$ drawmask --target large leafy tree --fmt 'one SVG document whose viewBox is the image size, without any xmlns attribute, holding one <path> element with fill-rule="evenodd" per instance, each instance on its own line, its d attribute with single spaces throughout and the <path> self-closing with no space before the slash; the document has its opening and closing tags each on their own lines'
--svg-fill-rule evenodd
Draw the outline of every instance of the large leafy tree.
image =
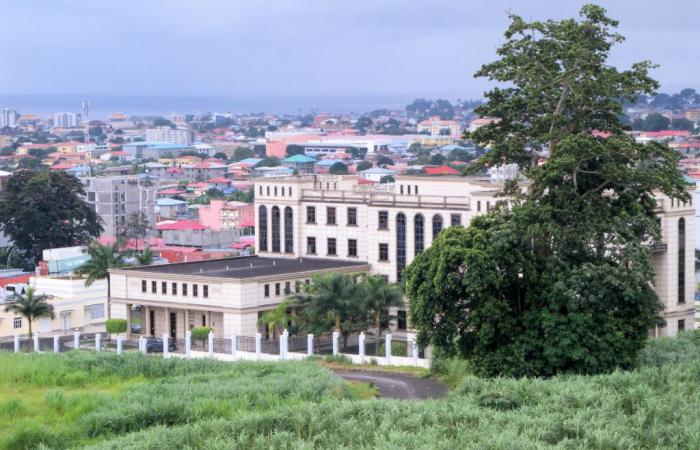
<svg viewBox="0 0 700 450">
<path fill-rule="evenodd" d="M 389 321 L 393 318 L 390 314 L 390 308 L 403 305 L 403 293 L 399 284 L 391 284 L 382 277 L 377 275 L 370 275 L 363 278 L 360 287 L 363 300 L 367 308 L 369 322 L 373 324 L 377 338 L 380 337 L 383 331 L 388 325 Z M 379 342 L 379 338 L 375 343 L 375 350 L 378 355 Z"/>
<path fill-rule="evenodd" d="M 527 22 L 515 15 L 506 33 L 506 43 L 498 50 L 499 60 L 484 66 L 477 74 L 509 85 L 487 92 L 487 102 L 476 109 L 478 113 L 499 119 L 469 136 L 478 143 L 491 146 L 479 166 L 517 163 L 530 179 L 524 186 L 509 182 L 504 189 L 513 202 L 473 221 L 469 229 L 453 228 L 444 231 L 430 249 L 417 257 L 405 273 L 413 323 L 419 330 L 422 342 L 431 341 L 442 353 L 471 357 L 479 374 L 550 375 L 561 373 L 598 373 L 632 365 L 651 328 L 657 323 L 661 304 L 651 287 L 654 275 L 649 244 L 660 236 L 654 212 L 657 191 L 687 201 L 683 179 L 676 167 L 677 155 L 662 144 L 639 144 L 624 134 L 625 126 L 621 120 L 622 102 L 634 102 L 639 94 L 652 94 L 657 85 L 647 74 L 650 62 L 635 63 L 629 71 L 619 71 L 606 63 L 611 46 L 623 38 L 613 31 L 617 24 L 599 7 L 590 4 L 581 9 L 581 20 Z M 533 164 L 542 155 L 548 156 L 545 165 Z"/>
<path fill-rule="evenodd" d="M 48 296 L 44 295 L 35 295 L 35 291 L 33 287 L 29 287 L 25 294 L 15 294 L 11 302 L 5 306 L 5 312 L 13 312 L 27 318 L 29 338 L 32 338 L 32 325 L 34 320 L 43 317 L 48 317 L 52 319 L 55 317 L 53 305 L 48 303 Z"/>
<path fill-rule="evenodd" d="M 91 259 L 78 268 L 77 272 L 85 276 L 85 285 L 89 286 L 98 280 L 105 279 L 107 283 L 107 319 L 111 318 L 111 310 L 110 306 L 111 294 L 111 289 L 109 269 L 123 267 L 125 264 L 125 255 L 120 249 L 120 243 L 103 245 L 94 240 L 87 248 L 87 252 Z"/>
<path fill-rule="evenodd" d="M 99 217 L 82 198 L 85 193 L 79 180 L 63 171 L 54 171 L 42 172 L 30 170 L 21 170 L 16 172 L 9 178 L 0 195 L 0 229 L 11 238 L 15 245 L 24 252 L 25 256 L 36 262 L 41 259 L 41 254 L 44 249 L 86 244 L 89 240 L 102 232 Z"/>
</svg>

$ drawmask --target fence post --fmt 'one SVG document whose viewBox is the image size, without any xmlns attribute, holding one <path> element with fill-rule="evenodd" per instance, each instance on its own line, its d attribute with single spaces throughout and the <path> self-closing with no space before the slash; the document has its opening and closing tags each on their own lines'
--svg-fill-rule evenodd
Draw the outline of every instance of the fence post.
<svg viewBox="0 0 700 450">
<path fill-rule="evenodd" d="M 385 348 L 385 352 L 387 366 L 391 364 L 392 349 L 391 346 L 392 336 L 391 334 L 387 334 L 386 337 Z"/>
<path fill-rule="evenodd" d="M 314 335 L 312 334 L 307 334 L 307 354 L 308 356 L 312 356 L 313 354 L 313 345 Z"/>
<path fill-rule="evenodd" d="M 37 333 L 36 332 L 33 336 L 33 346 L 34 352 L 38 352 L 40 351 L 39 342 L 39 334 Z"/>
<path fill-rule="evenodd" d="M 164 359 L 168 357 L 169 353 L 169 336 L 166 332 L 163 335 L 163 357 Z"/>
<path fill-rule="evenodd" d="M 236 359 L 237 355 L 237 335 L 235 334 L 233 334 L 231 338 L 231 353 L 234 360 Z"/>
<path fill-rule="evenodd" d="M 417 344 L 415 337 L 414 337 L 411 342 L 412 342 L 412 353 L 413 365 L 416 366 L 418 365 L 418 360 L 419 352 Z"/>
<path fill-rule="evenodd" d="M 286 347 L 288 342 L 288 331 L 285 329 L 280 337 L 280 344 L 279 348 L 280 352 L 280 356 L 282 360 L 286 360 L 287 358 L 287 351 Z"/>
<path fill-rule="evenodd" d="M 53 349 L 54 353 L 59 353 L 60 349 L 59 342 L 59 337 L 58 335 L 54 335 L 53 338 Z"/>
<path fill-rule="evenodd" d="M 361 332 L 358 339 L 359 355 L 361 364 L 364 364 L 365 360 L 365 340 L 366 338 L 364 332 Z"/>
<path fill-rule="evenodd" d="M 186 358 L 190 358 L 191 356 L 191 346 L 192 342 L 191 335 L 191 331 L 186 331 L 185 336 L 185 352 Z"/>
<path fill-rule="evenodd" d="M 120 355 L 122 354 L 123 348 L 123 343 L 122 339 L 124 339 L 120 336 L 118 336 L 117 339 L 117 354 Z"/>
<path fill-rule="evenodd" d="M 77 350 L 80 348 L 80 333 L 79 331 L 75 331 L 74 334 L 74 349 Z"/>
<path fill-rule="evenodd" d="M 19 353 L 20 351 L 20 336 L 16 334 L 14 336 L 14 351 L 15 353 Z"/>
<path fill-rule="evenodd" d="M 147 344 L 147 340 L 142 336 L 140 338 L 141 351 L 143 354 L 147 354 L 148 352 Z"/>
<path fill-rule="evenodd" d="M 95 336 L 95 351 L 100 352 L 101 350 L 101 334 L 99 333 L 98 332 Z"/>
<path fill-rule="evenodd" d="M 336 356 L 339 354 L 339 341 L 338 343 L 339 337 L 339 332 L 335 330 L 332 334 L 333 355 Z"/>
<path fill-rule="evenodd" d="M 256 356 L 258 360 L 260 359 L 261 355 L 261 346 L 262 348 L 261 341 L 261 337 L 262 339 L 261 333 L 257 332 L 255 338 L 255 346 Z"/>
<path fill-rule="evenodd" d="M 213 331 L 210 331 L 208 335 L 208 355 L 211 359 L 213 357 L 214 349 L 214 335 Z"/>
</svg>

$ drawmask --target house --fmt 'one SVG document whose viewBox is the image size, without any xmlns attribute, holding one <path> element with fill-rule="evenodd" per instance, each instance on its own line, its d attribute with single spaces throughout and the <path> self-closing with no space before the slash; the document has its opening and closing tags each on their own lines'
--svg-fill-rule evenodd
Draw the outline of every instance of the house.
<svg viewBox="0 0 700 450">
<path fill-rule="evenodd" d="M 198 209 L 199 211 L 199 222 L 203 225 L 213 230 L 229 229 L 250 227 L 254 226 L 254 214 L 253 205 L 243 202 L 227 201 L 219 199 L 210 200 L 210 205 L 200 205 Z"/>
<path fill-rule="evenodd" d="M 228 179 L 224 177 L 216 177 L 210 179 L 206 181 L 210 189 L 217 189 L 222 191 L 230 189 L 232 180 Z"/>
<path fill-rule="evenodd" d="M 282 166 L 269 167 L 265 166 L 266 167 L 258 167 L 254 168 L 252 172 L 252 176 L 256 177 L 269 178 L 289 176 L 293 174 L 293 170 L 288 167 Z"/>
<path fill-rule="evenodd" d="M 186 216 L 188 212 L 187 202 L 180 200 L 166 197 L 164 198 L 159 198 L 156 202 L 155 213 L 159 218 L 178 219 Z"/>
<path fill-rule="evenodd" d="M 453 168 L 446 165 L 436 167 L 424 167 L 424 172 L 428 175 L 457 175 L 461 172 Z"/>
<path fill-rule="evenodd" d="M 222 164 L 207 162 L 202 162 L 197 164 L 182 167 L 185 179 L 196 181 L 202 181 L 218 177 L 225 177 L 228 168 L 226 165 Z"/>
<path fill-rule="evenodd" d="M 314 166 L 316 162 L 317 162 L 315 158 L 301 154 L 297 154 L 290 157 L 288 157 L 282 160 L 283 165 L 297 171 L 298 173 L 303 174 L 310 174 L 314 172 Z"/>
<path fill-rule="evenodd" d="M 394 170 L 378 167 L 373 167 L 360 172 L 359 171 L 358 175 L 361 179 L 372 180 L 370 181 L 380 182 L 383 177 L 388 176 L 395 176 L 398 172 Z"/>
</svg>

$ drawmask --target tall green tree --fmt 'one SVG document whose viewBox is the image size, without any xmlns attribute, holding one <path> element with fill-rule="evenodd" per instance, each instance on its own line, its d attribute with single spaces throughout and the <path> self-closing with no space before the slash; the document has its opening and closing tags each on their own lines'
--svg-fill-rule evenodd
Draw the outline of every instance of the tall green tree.
<svg viewBox="0 0 700 450">
<path fill-rule="evenodd" d="M 83 199 L 85 193 L 79 180 L 63 171 L 40 172 L 29 170 L 21 170 L 14 173 L 7 181 L 0 195 L 0 228 L 26 256 L 35 262 L 40 261 L 43 249 L 80 245 L 88 243 L 91 238 L 99 235 L 102 231 L 99 218 Z"/>
<path fill-rule="evenodd" d="M 27 319 L 28 326 L 29 338 L 32 338 L 32 324 L 35 319 L 46 317 L 53 319 L 55 317 L 53 305 L 49 304 L 47 295 L 35 295 L 35 288 L 29 287 L 25 294 L 14 294 L 13 301 L 5 306 L 5 311 L 18 314 Z"/>
<path fill-rule="evenodd" d="M 379 353 L 379 337 L 381 337 L 383 331 L 388 325 L 390 320 L 394 318 L 389 312 L 390 308 L 403 305 L 403 293 L 401 287 L 397 284 L 391 284 L 382 277 L 377 275 L 370 275 L 363 278 L 360 286 L 362 298 L 366 306 L 370 321 L 374 327 L 377 339 L 375 343 L 375 354 Z"/>
<path fill-rule="evenodd" d="M 595 4 L 582 7 L 580 19 L 529 22 L 513 15 L 497 61 L 484 65 L 477 74 L 508 85 L 486 93 L 487 101 L 476 112 L 499 119 L 469 135 L 479 144 L 491 146 L 478 166 L 517 163 L 530 180 L 524 192 L 514 181 L 505 185 L 504 192 L 511 195 L 512 205 L 499 204 L 493 212 L 474 220 L 469 228 L 453 227 L 442 232 L 437 240 L 407 268 L 406 275 L 412 322 L 419 330 L 421 342 L 430 341 L 442 352 L 471 358 L 477 371 L 483 375 L 548 376 L 560 373 L 596 373 L 632 366 L 651 329 L 658 322 L 661 305 L 652 288 L 654 274 L 649 243 L 659 238 L 654 196 L 658 192 L 687 201 L 683 178 L 677 169 L 677 154 L 659 143 L 639 144 L 623 133 L 622 102 L 634 102 L 639 94 L 652 94 L 658 84 L 648 76 L 649 62 L 635 63 L 630 70 L 619 71 L 607 62 L 610 49 L 623 38 L 613 30 L 618 25 Z M 532 164 L 543 153 L 549 157 L 545 165 Z M 607 137 L 594 137 L 594 130 L 607 132 Z"/>
<path fill-rule="evenodd" d="M 125 255 L 121 251 L 119 242 L 112 244 L 103 245 L 94 240 L 87 248 L 87 253 L 91 259 L 78 268 L 77 272 L 86 277 L 85 282 L 85 286 L 90 286 L 97 280 L 105 279 L 107 283 L 107 319 L 111 318 L 111 287 L 109 269 L 119 268 L 125 266 Z"/>
<path fill-rule="evenodd" d="M 258 321 L 258 325 L 266 326 L 270 334 L 269 338 L 273 339 L 279 336 L 288 325 L 294 323 L 296 318 L 288 311 L 292 305 L 292 301 L 290 299 L 286 299 L 275 307 L 274 309 L 266 311 L 263 313 Z"/>
</svg>

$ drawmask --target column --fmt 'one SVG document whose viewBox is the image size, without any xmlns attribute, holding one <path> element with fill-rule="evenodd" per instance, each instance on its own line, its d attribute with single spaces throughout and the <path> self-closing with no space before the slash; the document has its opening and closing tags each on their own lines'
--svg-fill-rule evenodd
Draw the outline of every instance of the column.
<svg viewBox="0 0 700 450">
<path fill-rule="evenodd" d="M 165 307 L 164 311 L 165 317 L 165 325 L 164 329 L 166 334 L 170 337 L 172 332 L 171 328 L 170 313 L 170 308 Z"/>
<path fill-rule="evenodd" d="M 127 335 L 127 339 L 130 334 L 131 334 L 132 326 L 132 304 L 126 304 L 126 311 L 127 329 L 126 333 Z"/>
<path fill-rule="evenodd" d="M 150 307 L 146 306 L 142 306 L 141 313 L 142 311 L 142 330 L 141 335 L 144 336 L 150 336 L 151 323 L 150 322 Z"/>
<path fill-rule="evenodd" d="M 208 327 L 212 327 L 211 320 L 211 313 L 210 311 L 206 311 L 206 326 Z"/>
<path fill-rule="evenodd" d="M 183 318 L 184 325 L 183 330 L 183 334 L 189 331 L 189 326 L 190 320 L 189 322 L 190 315 L 190 311 L 189 309 L 185 309 L 184 312 L 184 320 Z"/>
</svg>

